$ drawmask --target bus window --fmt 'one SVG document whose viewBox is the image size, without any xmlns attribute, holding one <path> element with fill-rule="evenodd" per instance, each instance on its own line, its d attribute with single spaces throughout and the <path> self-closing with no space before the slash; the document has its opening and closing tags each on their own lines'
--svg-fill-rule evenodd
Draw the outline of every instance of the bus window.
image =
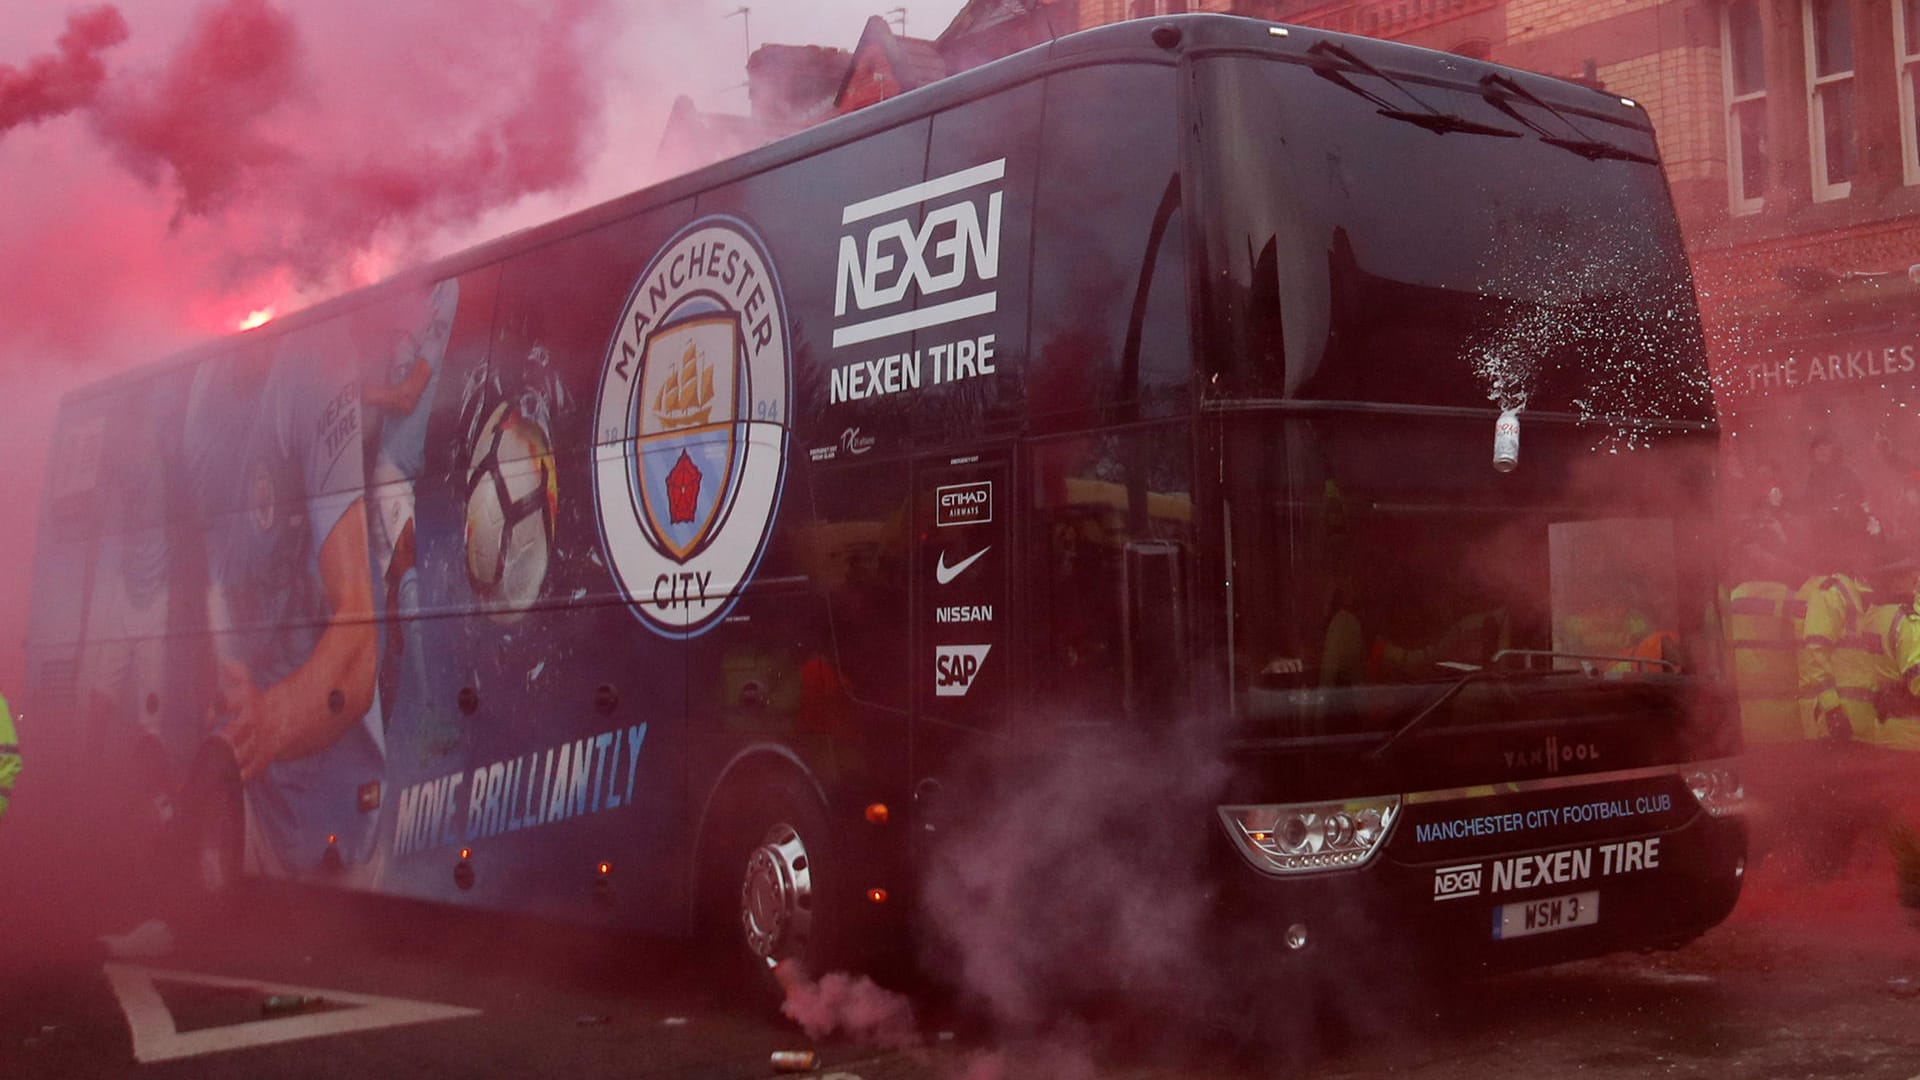
<svg viewBox="0 0 1920 1080">
<path fill-rule="evenodd" d="M 1036 260 L 1032 312 L 1034 371 L 1030 387 L 1031 411 L 1040 416 L 1129 403 L 1142 418 L 1183 413 L 1191 368 L 1186 309 L 1185 247 L 1175 128 L 1167 123 L 1163 103 L 1178 92 L 1174 69 L 1131 65 L 1090 67 L 1057 74 L 1049 78 L 1040 195 L 1036 208 L 1035 243 L 1039 249 L 1073 253 L 1071 257 Z"/>
<path fill-rule="evenodd" d="M 935 246 L 929 256 L 928 275 L 919 281 L 917 305 L 923 312 L 940 304 L 992 298 L 992 315 L 925 326 L 914 335 L 913 346 L 929 358 L 931 384 L 916 398 L 916 440 L 928 445 L 1016 430 L 1025 409 L 1025 368 L 1028 353 L 1026 307 L 1015 298 L 1028 295 L 1035 178 L 1034 171 L 1043 85 L 1035 80 L 958 106 L 934 116 L 927 159 L 928 179 L 971 175 L 983 177 L 969 192 L 992 192 L 983 197 L 930 202 L 924 207 Z"/>
<path fill-rule="evenodd" d="M 1693 671 L 1687 656 L 1710 653 L 1712 590 L 1692 550 L 1711 510 L 1695 493 L 1709 464 L 1709 450 L 1674 441 L 1635 451 L 1646 460 L 1634 484 L 1600 479 L 1588 434 L 1572 423 L 1532 426 L 1526 467 L 1490 483 L 1481 441 L 1458 438 L 1459 419 L 1393 420 L 1343 416 L 1326 420 L 1238 421 L 1229 427 L 1226 471 L 1231 527 L 1236 682 L 1254 713 L 1295 713 L 1335 725 L 1369 722 L 1360 711 L 1349 714 L 1325 693 L 1361 687 L 1448 680 L 1491 664 L 1502 650 L 1533 652 L 1541 665 L 1577 668 L 1582 653 L 1598 672 L 1625 675 Z M 1283 537 L 1291 537 L 1291 565 L 1275 566 Z M 1284 471 L 1279 460 L 1281 442 L 1289 449 Z"/>
<path fill-rule="evenodd" d="M 1199 173 L 1206 185 L 1192 203 L 1218 209 L 1205 239 L 1210 263 L 1227 278 L 1214 284 L 1207 363 L 1218 365 L 1221 394 L 1487 407 L 1488 374 L 1514 377 L 1532 410 L 1561 409 L 1588 415 L 1707 420 L 1713 405 L 1700 362 L 1674 363 L 1674 356 L 1698 357 L 1699 337 L 1685 260 L 1660 169 L 1628 157 L 1590 160 L 1568 152 L 1527 156 L 1525 167 L 1493 164 L 1523 140 L 1470 135 L 1438 139 L 1415 123 L 1379 123 L 1378 106 L 1327 78 L 1296 80 L 1285 65 L 1234 58 L 1209 66 L 1197 92 L 1210 123 L 1261 131 L 1264 137 L 1219 143 Z M 1423 106 L 1498 128 L 1513 121 L 1471 87 L 1435 88 Z M 1623 123 L 1597 126 L 1592 133 L 1634 156 L 1652 153 L 1651 139 Z M 1259 317 L 1276 295 L 1285 299 L 1286 319 Z M 1428 192 L 1462 193 L 1437 213 Z"/>
<path fill-rule="evenodd" d="M 908 536 L 907 465 L 902 461 L 820 471 L 813 484 L 814 518 L 798 541 L 805 573 L 828 602 L 838 669 L 819 668 L 803 675 L 810 691 L 843 692 L 860 701 L 896 709 L 907 708 L 907 611 Z"/>
<path fill-rule="evenodd" d="M 1032 453 L 1034 510 L 1029 533 L 1032 648 L 1036 702 L 1047 722 L 1108 721 L 1123 715 L 1128 684 L 1128 575 L 1166 596 L 1178 593 L 1174 553 L 1189 550 L 1192 536 L 1192 503 L 1187 430 L 1179 427 L 1149 427 L 1056 439 L 1036 444 Z M 1135 664 L 1136 684 L 1153 688 L 1149 696 L 1165 706 L 1164 657 L 1140 656 Z M 1144 633 L 1134 636 L 1134 643 L 1180 639 L 1177 635 L 1161 640 Z"/>
</svg>

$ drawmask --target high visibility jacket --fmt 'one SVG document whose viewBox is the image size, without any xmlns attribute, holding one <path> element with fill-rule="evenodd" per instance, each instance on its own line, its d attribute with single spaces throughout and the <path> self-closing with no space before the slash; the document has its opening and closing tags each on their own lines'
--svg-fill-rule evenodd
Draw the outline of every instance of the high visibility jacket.
<svg viewBox="0 0 1920 1080">
<path fill-rule="evenodd" d="M 1756 581 L 1735 586 L 1728 604 L 1729 639 L 1735 687 L 1744 736 L 1753 743 L 1795 742 L 1805 738 L 1799 712 L 1797 654 L 1799 643 L 1791 612 L 1792 593 L 1784 583 Z"/>
<path fill-rule="evenodd" d="M 0 818 L 4 817 L 9 805 L 14 786 L 22 766 L 17 737 L 11 713 L 4 698 L 0 696 Z"/>
<path fill-rule="evenodd" d="M 1796 708 L 1803 739 L 1810 737 L 1813 730 L 1814 697 L 1802 684 L 1802 664 L 1801 655 L 1804 648 L 1803 640 L 1809 599 L 1815 595 L 1825 578 L 1821 576 L 1808 579 L 1792 595 L 1785 604 L 1791 637 L 1795 645 L 1794 653 Z"/>
<path fill-rule="evenodd" d="M 1877 631 L 1884 646 L 1882 659 L 1883 689 L 1879 719 L 1874 741 L 1888 748 L 1907 751 L 1920 751 L 1920 615 L 1911 603 L 1877 606 L 1873 612 L 1882 613 Z"/>
<path fill-rule="evenodd" d="M 1808 739 L 1826 738 L 1831 734 L 1825 717 L 1836 708 L 1846 716 L 1856 740 L 1870 741 L 1878 720 L 1873 697 L 1880 682 L 1873 654 L 1878 644 L 1866 630 L 1864 618 L 1871 604 L 1871 590 L 1863 582 L 1842 573 L 1822 577 L 1809 595 L 1799 658 L 1799 680 L 1802 699 L 1811 699 L 1811 707 L 1802 712 Z"/>
<path fill-rule="evenodd" d="M 1609 670 L 1624 673 L 1666 671 L 1666 665 L 1657 661 L 1679 662 L 1680 644 L 1678 633 L 1670 630 L 1659 630 L 1644 636 L 1625 651 L 1624 655 L 1637 659 L 1616 661 Z"/>
</svg>

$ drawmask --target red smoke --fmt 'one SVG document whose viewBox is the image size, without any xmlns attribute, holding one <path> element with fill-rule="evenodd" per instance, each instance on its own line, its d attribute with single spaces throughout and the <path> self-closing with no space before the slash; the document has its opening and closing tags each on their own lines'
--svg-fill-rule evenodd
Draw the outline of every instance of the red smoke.
<svg viewBox="0 0 1920 1080">
<path fill-rule="evenodd" d="M 0 430 L 0 502 L 15 512 L 0 540 L 0 693 L 19 694 L 39 490 L 56 402 L 64 391 L 135 365 L 154 362 L 198 338 L 229 332 L 253 309 L 292 310 L 498 230 L 528 195 L 576 196 L 602 151 L 603 87 L 618 82 L 649 92 L 645 55 L 613 66 L 625 25 L 654 15 L 651 4 L 616 8 L 605 0 L 434 0 L 404 4 L 373 0 L 297 6 L 281 0 L 147 0 L 141 4 L 90 8 L 66 18 L 54 48 L 16 45 L 62 25 L 18 8 L 0 13 L 0 186 L 23 212 L 0 216 L 0 290 L 8 308 L 0 344 L 0 387 L 10 411 Z M 629 101 L 627 138 L 652 149 L 660 123 Z M 645 182 L 644 170 L 627 167 L 615 179 L 623 190 Z"/>
<path fill-rule="evenodd" d="M 119 12 L 111 7 L 99 7 L 69 17 L 66 30 L 59 39 L 57 54 L 35 58 L 22 70 L 0 65 L 0 134 L 24 123 L 38 123 L 90 104 L 106 76 L 105 66 L 96 54 L 127 39 L 128 27 Z"/>
<path fill-rule="evenodd" d="M 422 257 L 437 229 L 468 224 L 531 193 L 564 189 L 582 180 L 600 107 L 589 31 L 601 18 L 601 0 L 579 0 L 534 11 L 512 3 L 477 9 L 443 4 L 424 21 L 418 11 L 356 26 L 359 41 L 333 43 L 324 24 L 315 35 L 267 0 L 227 0 L 200 10 L 186 39 L 157 72 L 115 79 L 101 95 L 93 116 L 94 131 L 131 173 L 173 196 L 175 228 L 188 218 L 208 218 L 222 230 L 228 249 L 220 267 L 232 279 L 251 280 L 283 267 L 309 292 L 360 283 L 355 260 L 371 252 L 379 256 L 375 273 Z M 467 94 L 445 93 L 463 83 Z"/>
<path fill-rule="evenodd" d="M 785 996 L 781 1012 L 800 1026 L 809 1038 L 817 1041 L 838 1034 L 864 1045 L 896 1050 L 918 1047 L 920 1041 L 911 1004 L 905 997 L 878 986 L 867 977 L 834 972 L 815 982 L 791 962 L 783 962 L 773 970 Z"/>
<path fill-rule="evenodd" d="M 301 83 L 299 36 L 293 21 L 261 0 L 230 0 L 222 6 L 201 9 L 186 40 L 156 76 L 124 79 L 115 85 L 94 116 L 96 130 L 132 172 L 151 185 L 171 183 L 177 188 L 179 214 L 199 216 L 213 212 L 240 195 L 245 184 L 262 170 L 293 158 L 293 150 L 276 145 L 262 130 L 263 120 L 285 102 Z"/>
</svg>

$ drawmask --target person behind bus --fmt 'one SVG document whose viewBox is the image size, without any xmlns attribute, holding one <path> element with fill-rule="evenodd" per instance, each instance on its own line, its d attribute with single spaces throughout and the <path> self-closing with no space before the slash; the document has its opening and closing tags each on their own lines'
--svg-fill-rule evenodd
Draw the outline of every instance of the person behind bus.
<svg viewBox="0 0 1920 1080">
<path fill-rule="evenodd" d="M 245 786 L 249 857 L 269 872 L 300 872 L 329 865 L 328 849 L 357 880 L 373 879 L 378 799 L 365 799 L 366 785 L 383 781 L 385 756 L 376 685 L 377 641 L 365 505 L 358 370 L 341 335 L 324 330 L 280 338 L 270 366 L 257 354 L 210 359 L 197 371 L 188 403 L 185 444 L 190 482 L 205 534 L 209 619 L 217 670 L 214 735 L 230 746 Z"/>
<path fill-rule="evenodd" d="M 1734 686 L 1746 742 L 1751 746 L 1795 744 L 1805 737 L 1798 704 L 1797 651 L 1802 630 L 1794 618 L 1794 584 L 1804 576 L 1796 572 L 1790 537 L 1792 526 L 1777 469 L 1772 461 L 1763 459 L 1754 465 L 1745 495 L 1733 512 L 1734 541 L 1729 566 L 1734 583 L 1727 601 L 1727 636 L 1732 661 Z"/>
<path fill-rule="evenodd" d="M 1865 530 L 1871 515 L 1864 488 L 1857 474 L 1846 464 L 1843 451 L 1830 433 L 1821 430 L 1810 438 L 1808 470 L 1800 501 L 1803 511 L 1815 524 L 1816 529 L 1851 535 Z"/>
<path fill-rule="evenodd" d="M 1795 595 L 1805 605 L 1802 617 L 1798 666 L 1803 732 L 1808 739 L 1841 742 L 1870 736 L 1875 722 L 1871 646 L 1863 632 L 1863 618 L 1877 600 L 1863 568 L 1873 563 L 1879 531 L 1855 493 L 1824 507 L 1818 507 L 1804 523 L 1805 550 L 1815 569 Z M 1843 469 L 1835 451 L 1826 460 L 1829 469 Z M 1832 447 L 1816 438 L 1816 466 L 1823 447 Z M 1809 472 L 1810 487 L 1821 473 Z M 1842 479 L 1832 482 L 1843 490 L 1847 483 Z"/>
<path fill-rule="evenodd" d="M 1895 562 L 1882 570 L 1884 593 L 1891 602 L 1874 607 L 1867 621 L 1867 631 L 1875 645 L 1876 704 L 1878 724 L 1871 742 L 1886 750 L 1904 753 L 1920 752 L 1920 556 Z"/>
<path fill-rule="evenodd" d="M 1803 590 L 1807 604 L 1799 657 L 1799 681 L 1806 738 L 1844 742 L 1870 736 L 1876 720 L 1872 692 L 1872 661 L 1863 632 L 1865 618 L 1874 600 L 1872 589 L 1863 578 L 1843 571 L 1814 577 Z"/>
</svg>

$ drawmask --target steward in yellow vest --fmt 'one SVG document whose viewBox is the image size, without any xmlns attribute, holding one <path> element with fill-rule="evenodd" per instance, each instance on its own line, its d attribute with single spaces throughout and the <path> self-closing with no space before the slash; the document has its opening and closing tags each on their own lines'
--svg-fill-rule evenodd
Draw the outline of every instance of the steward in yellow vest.
<svg viewBox="0 0 1920 1080">
<path fill-rule="evenodd" d="M 1920 751 L 1920 598 L 1899 604 L 1882 605 L 1873 609 L 1876 614 L 1884 611 L 1874 626 L 1886 651 L 1880 666 L 1882 693 L 1879 701 L 1880 723 L 1872 742 L 1893 750 Z"/>
<path fill-rule="evenodd" d="M 1745 739 L 1750 743 L 1800 742 L 1805 737 L 1799 711 L 1797 657 L 1799 638 L 1792 613 L 1793 599 L 1789 586 L 1777 581 L 1749 581 L 1734 587 L 1728 605 L 1729 640 L 1737 700 Z"/>
<path fill-rule="evenodd" d="M 1874 699 L 1879 684 L 1878 667 L 1873 654 L 1879 644 L 1865 630 L 1864 619 L 1873 596 L 1866 582 L 1839 572 L 1810 581 L 1811 593 L 1803 586 L 1807 607 L 1799 657 L 1799 682 L 1806 738 L 1871 739 L 1878 720 Z"/>
</svg>

